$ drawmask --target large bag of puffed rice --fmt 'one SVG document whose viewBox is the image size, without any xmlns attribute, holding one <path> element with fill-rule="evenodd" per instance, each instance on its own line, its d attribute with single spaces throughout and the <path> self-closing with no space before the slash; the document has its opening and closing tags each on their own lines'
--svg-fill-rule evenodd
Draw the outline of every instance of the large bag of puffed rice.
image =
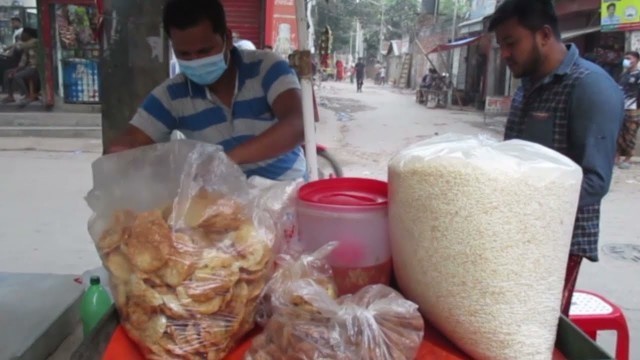
<svg viewBox="0 0 640 360">
<path fill-rule="evenodd" d="M 389 213 L 393 256 L 397 280 L 404 294 L 419 305 L 423 315 L 473 358 L 480 360 L 551 359 L 556 338 L 563 286 L 582 180 L 581 168 L 563 155 L 536 144 L 523 141 L 498 142 L 487 139 L 455 135 L 446 135 L 411 146 L 394 157 L 389 165 L 390 204 Z"/>
</svg>

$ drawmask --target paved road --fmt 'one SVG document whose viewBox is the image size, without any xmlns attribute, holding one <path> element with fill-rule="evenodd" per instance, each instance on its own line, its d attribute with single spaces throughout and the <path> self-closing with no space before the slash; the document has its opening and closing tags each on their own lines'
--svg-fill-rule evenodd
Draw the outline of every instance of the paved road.
<svg viewBox="0 0 640 360">
<path fill-rule="evenodd" d="M 86 223 L 90 214 L 82 198 L 91 187 L 91 162 L 99 156 L 101 145 L 96 140 L 80 139 L 65 140 L 22 138 L 0 138 L 0 166 L 3 170 L 0 215 L 0 271 L 21 272 L 79 273 L 100 264 L 86 230 Z M 344 165 L 347 175 L 386 178 L 386 164 L 393 154 L 409 144 L 440 134 L 451 132 L 467 134 L 484 134 L 498 137 L 500 133 L 500 121 L 486 127 L 479 114 L 460 111 L 429 110 L 415 104 L 411 95 L 398 93 L 390 89 L 367 87 L 363 94 L 356 94 L 349 84 L 325 84 L 321 90 L 322 120 L 318 127 L 320 141 L 329 147 Z M 600 264 L 586 264 L 579 280 L 579 287 L 600 293 L 624 307 L 632 333 L 632 359 L 640 359 L 640 262 L 626 262 L 604 255 Z M 617 172 L 611 193 L 604 203 L 602 230 L 602 245 L 621 244 L 640 244 L 640 229 L 637 218 L 640 213 L 640 163 L 633 171 Z M 611 350 L 612 336 L 603 336 L 601 342 Z"/>
</svg>

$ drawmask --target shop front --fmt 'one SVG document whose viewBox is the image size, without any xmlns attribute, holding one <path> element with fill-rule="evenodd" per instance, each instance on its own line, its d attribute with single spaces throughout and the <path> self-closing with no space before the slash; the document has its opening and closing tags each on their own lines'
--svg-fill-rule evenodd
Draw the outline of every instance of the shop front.
<svg viewBox="0 0 640 360">
<path fill-rule="evenodd" d="M 264 29 L 264 9 L 262 0 L 222 0 L 221 2 L 225 9 L 227 25 L 230 29 L 238 34 L 240 38 L 251 41 L 258 48 L 264 47 L 264 37 L 262 29 Z M 253 19 L 253 21 L 248 21 L 248 19 Z"/>
<path fill-rule="evenodd" d="M 488 74 L 494 70 L 489 67 L 489 54 L 491 50 L 490 44 L 492 36 L 488 34 L 488 24 L 487 17 L 493 13 L 498 1 L 474 0 L 471 3 L 471 9 L 469 19 L 458 25 L 458 36 L 467 38 L 480 36 L 486 34 L 481 40 L 464 47 L 457 49 L 454 53 L 454 59 L 459 59 L 458 64 L 458 68 L 452 71 L 452 79 L 457 89 L 463 90 L 464 96 L 467 103 L 472 105 L 476 108 L 480 109 L 484 106 L 487 93 Z"/>
<path fill-rule="evenodd" d="M 626 35 L 623 29 L 602 25 L 606 16 L 601 16 L 603 2 L 601 0 L 569 1 L 564 0 L 556 3 L 556 11 L 559 17 L 563 42 L 575 44 L 583 57 L 597 64 L 607 71 L 612 77 L 617 78 L 622 70 L 621 63 L 625 51 Z M 606 13 L 606 4 L 604 8 Z"/>
<path fill-rule="evenodd" d="M 94 0 L 41 0 L 39 5 L 42 28 L 42 39 L 45 52 L 45 65 L 44 69 L 45 87 L 45 105 L 51 107 L 55 105 L 57 101 L 67 104 L 100 104 L 100 71 L 99 67 L 100 49 L 98 37 L 98 28 L 99 18 L 98 9 Z"/>
<path fill-rule="evenodd" d="M 22 30 L 13 27 L 20 24 L 21 29 L 28 28 L 39 29 L 35 0 L 28 1 L 0 1 L 0 80 L 3 79 L 4 74 L 11 69 L 18 67 L 23 52 L 13 47 L 16 42 L 20 40 L 19 35 Z M 35 77 L 27 82 L 29 89 L 25 95 L 27 97 L 36 96 L 38 83 Z M 8 90 L 2 83 L 2 92 L 8 92 Z M 21 22 L 14 22 L 15 18 Z"/>
</svg>

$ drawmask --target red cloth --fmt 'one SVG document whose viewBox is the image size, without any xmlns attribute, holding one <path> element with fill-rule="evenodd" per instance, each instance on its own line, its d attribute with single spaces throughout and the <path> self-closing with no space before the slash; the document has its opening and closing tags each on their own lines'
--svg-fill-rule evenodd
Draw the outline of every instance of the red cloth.
<svg viewBox="0 0 640 360">
<path fill-rule="evenodd" d="M 342 61 L 340 60 L 339 59 L 336 63 L 336 77 L 338 81 L 340 81 L 344 79 L 344 65 Z"/>
<path fill-rule="evenodd" d="M 98 18 L 97 25 L 97 29 L 94 35 L 97 40 L 101 42 L 101 36 L 103 29 L 103 20 L 104 8 L 104 4 L 103 0 L 95 0 L 95 5 L 97 10 Z"/>
</svg>

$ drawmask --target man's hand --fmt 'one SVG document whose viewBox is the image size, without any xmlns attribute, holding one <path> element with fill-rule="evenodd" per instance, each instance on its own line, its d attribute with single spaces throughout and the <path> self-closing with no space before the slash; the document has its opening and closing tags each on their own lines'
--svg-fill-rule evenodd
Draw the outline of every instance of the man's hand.
<svg viewBox="0 0 640 360">
<path fill-rule="evenodd" d="M 10 69 L 12 70 L 8 70 L 8 75 L 7 75 L 9 79 L 10 79 L 14 78 L 18 70 L 19 69 Z"/>
<path fill-rule="evenodd" d="M 300 89 L 290 89 L 281 93 L 274 101 L 272 105 L 272 110 L 278 122 L 262 134 L 238 146 L 229 152 L 227 154 L 231 160 L 240 165 L 256 163 L 278 157 L 292 150 L 303 142 L 304 138 L 304 130 L 302 104 L 302 97 Z"/>
<path fill-rule="evenodd" d="M 128 125 L 124 132 L 113 140 L 105 150 L 104 155 L 112 154 L 148 145 L 154 144 L 154 142 L 148 135 L 138 128 L 132 125 Z"/>
</svg>

